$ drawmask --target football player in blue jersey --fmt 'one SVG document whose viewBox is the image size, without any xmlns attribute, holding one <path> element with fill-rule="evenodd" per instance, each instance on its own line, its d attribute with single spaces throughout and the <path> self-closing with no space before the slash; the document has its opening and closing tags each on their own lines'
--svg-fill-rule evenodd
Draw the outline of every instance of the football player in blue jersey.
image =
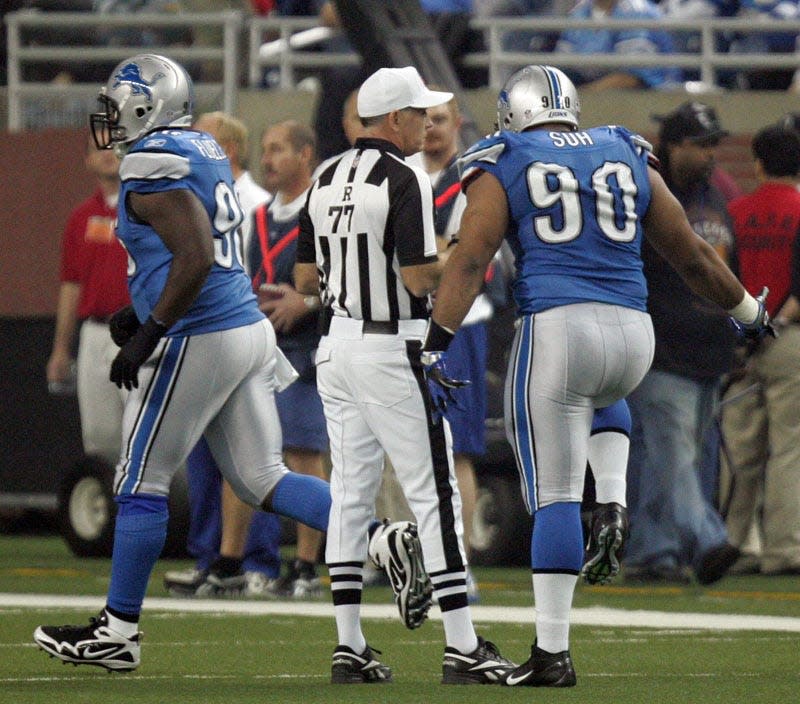
<svg viewBox="0 0 800 704">
<path fill-rule="evenodd" d="M 580 509 L 594 412 L 619 402 L 638 385 L 652 361 L 654 346 L 653 328 L 646 310 L 647 291 L 639 252 L 644 235 L 673 266 L 692 289 L 726 309 L 745 336 L 760 337 L 772 331 L 762 300 L 751 297 L 709 244 L 695 235 L 680 205 L 666 187 L 646 141 L 620 126 L 579 129 L 580 104 L 575 88 L 561 70 L 548 66 L 528 66 L 513 74 L 499 94 L 497 133 L 478 142 L 461 157 L 462 186 L 467 198 L 458 237 L 440 282 L 421 358 L 433 393 L 443 397 L 459 391 L 446 371 L 446 349 L 482 285 L 487 266 L 505 237 L 517 258 L 513 292 L 520 319 L 509 362 L 505 409 L 507 435 L 515 452 L 525 500 L 534 519 L 531 546 L 532 581 L 536 608 L 536 636 L 529 659 L 505 677 L 508 686 L 574 686 L 576 677 L 569 650 L 569 618 L 575 584 L 584 562 Z M 600 559 L 614 544 L 601 538 L 597 548 Z M 594 534 L 603 535 L 602 515 Z M 619 480 L 624 483 L 625 465 L 619 466 Z"/>
<path fill-rule="evenodd" d="M 113 148 L 121 158 L 117 235 L 129 254 L 128 280 L 133 306 L 116 314 L 109 328 L 120 349 L 111 366 L 110 381 L 129 390 L 123 418 L 123 447 L 114 482 L 117 512 L 110 584 L 105 609 L 86 626 L 39 626 L 33 638 L 46 653 L 70 663 L 98 665 L 110 670 L 134 670 L 140 663 L 139 618 L 147 584 L 166 537 L 168 489 L 174 473 L 203 435 L 222 473 L 242 500 L 254 507 L 273 511 L 325 532 L 331 503 L 329 485 L 321 478 L 291 473 L 282 460 L 281 433 L 274 395 L 298 376 L 276 345 L 274 328 L 261 311 L 239 258 L 236 235 L 243 218 L 226 153 L 209 134 L 191 129 L 193 94 L 191 78 L 178 63 L 156 54 L 140 54 L 118 64 L 99 96 L 101 111 L 90 116 L 97 148 Z M 403 522 L 372 531 L 376 541 L 385 534 L 396 550 L 404 550 L 403 532 L 415 527 Z M 420 560 L 416 554 L 401 554 L 402 564 L 392 566 L 406 575 Z M 402 614 L 413 589 L 399 601 Z"/>
</svg>

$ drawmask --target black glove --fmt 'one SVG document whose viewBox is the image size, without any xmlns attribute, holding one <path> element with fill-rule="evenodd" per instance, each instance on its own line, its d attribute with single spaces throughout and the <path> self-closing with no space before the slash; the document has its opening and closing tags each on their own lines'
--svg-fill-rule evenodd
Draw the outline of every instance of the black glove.
<svg viewBox="0 0 800 704">
<path fill-rule="evenodd" d="M 765 305 L 765 301 L 769 291 L 768 287 L 763 287 L 761 294 L 755 298 L 758 304 L 758 313 L 754 321 L 750 323 L 744 323 L 736 319 L 732 318 L 733 323 L 740 337 L 746 341 L 760 341 L 769 334 L 773 338 L 777 337 L 777 333 L 771 322 Z"/>
<path fill-rule="evenodd" d="M 141 326 L 141 325 L 132 306 L 126 306 L 113 314 L 110 319 L 109 324 L 110 333 L 113 341 L 120 348 L 129 341 Z"/>
<path fill-rule="evenodd" d="M 167 330 L 166 326 L 156 321 L 151 315 L 139 328 L 130 339 L 120 350 L 112 363 L 110 373 L 110 380 L 120 388 L 124 387 L 129 390 L 133 388 L 138 388 L 138 371 L 141 366 L 151 355 Z"/>
<path fill-rule="evenodd" d="M 453 379 L 448 376 L 445 365 L 446 361 L 446 352 L 440 351 L 423 351 L 420 358 L 428 385 L 432 404 L 432 418 L 434 422 L 438 422 L 442 416 L 446 414 L 448 404 L 458 405 L 452 391 L 470 385 L 470 381 Z"/>
</svg>

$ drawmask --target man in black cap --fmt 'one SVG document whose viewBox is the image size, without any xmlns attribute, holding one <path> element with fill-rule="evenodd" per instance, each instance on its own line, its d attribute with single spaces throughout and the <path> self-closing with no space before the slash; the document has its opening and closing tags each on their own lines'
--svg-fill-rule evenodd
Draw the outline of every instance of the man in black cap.
<svg viewBox="0 0 800 704">
<path fill-rule="evenodd" d="M 641 250 L 648 287 L 648 309 L 654 325 L 656 344 L 653 365 L 638 388 L 628 398 L 633 421 L 628 478 L 631 535 L 627 550 L 626 578 L 650 582 L 664 581 L 689 582 L 689 568 L 702 585 L 720 580 L 739 554 L 728 542 L 724 522 L 702 487 L 701 473 L 709 464 L 716 468 L 716 452 L 709 453 L 706 440 L 718 405 L 721 377 L 730 369 L 736 337 L 725 314 L 690 291 L 672 267 L 645 242 Z M 695 232 L 713 245 L 726 262 L 732 262 L 733 236 L 724 195 L 711 183 L 716 147 L 728 132 L 722 128 L 713 107 L 691 100 L 667 115 L 654 118 L 661 123 L 657 151 L 663 178 L 686 211 Z"/>
</svg>

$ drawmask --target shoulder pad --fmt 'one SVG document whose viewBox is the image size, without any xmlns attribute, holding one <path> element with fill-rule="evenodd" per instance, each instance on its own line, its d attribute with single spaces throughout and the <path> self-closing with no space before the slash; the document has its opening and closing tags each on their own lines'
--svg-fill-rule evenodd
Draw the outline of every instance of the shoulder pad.
<svg viewBox="0 0 800 704">
<path fill-rule="evenodd" d="M 129 152 L 120 163 L 120 177 L 121 181 L 134 180 L 149 180 L 166 178 L 177 180 L 188 176 L 192 170 L 188 159 L 181 155 L 167 152 L 163 153 L 153 152 Z"/>
<path fill-rule="evenodd" d="M 653 151 L 653 147 L 651 143 L 640 136 L 642 135 L 635 134 L 631 134 L 631 140 L 634 145 L 635 146 L 642 149 L 644 151 L 652 153 Z"/>
<path fill-rule="evenodd" d="M 498 136 L 494 136 L 482 140 L 475 144 L 460 157 L 457 160 L 459 173 L 463 176 L 465 172 L 470 166 L 474 166 L 476 161 L 482 161 L 495 164 L 505 149 L 505 142 Z"/>
</svg>

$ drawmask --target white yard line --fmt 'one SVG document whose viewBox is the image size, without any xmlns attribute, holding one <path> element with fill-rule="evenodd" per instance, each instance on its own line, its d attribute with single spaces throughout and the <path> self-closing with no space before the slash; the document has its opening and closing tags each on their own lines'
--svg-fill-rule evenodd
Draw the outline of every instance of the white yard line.
<svg viewBox="0 0 800 704">
<path fill-rule="evenodd" d="M 573 624 L 610 627 L 638 627 L 680 629 L 738 630 L 800 632 L 800 618 L 738 614 L 716 614 L 614 609 L 601 607 L 573 608 L 571 620 Z M 252 615 L 289 615 L 333 617 L 333 606 L 328 602 L 314 602 L 148 598 L 143 605 L 146 611 L 225 613 Z M 104 598 L 97 596 L 65 596 L 57 595 L 0 593 L 0 608 L 59 609 L 85 609 L 97 612 L 104 604 Z M 529 607 L 499 607 L 478 605 L 470 607 L 475 622 L 516 623 L 525 624 L 534 622 L 534 610 Z M 390 619 L 398 618 L 394 605 L 363 604 L 362 611 L 363 618 Z M 432 607 L 430 614 L 431 620 L 441 620 L 441 615 L 437 607 Z"/>
</svg>

